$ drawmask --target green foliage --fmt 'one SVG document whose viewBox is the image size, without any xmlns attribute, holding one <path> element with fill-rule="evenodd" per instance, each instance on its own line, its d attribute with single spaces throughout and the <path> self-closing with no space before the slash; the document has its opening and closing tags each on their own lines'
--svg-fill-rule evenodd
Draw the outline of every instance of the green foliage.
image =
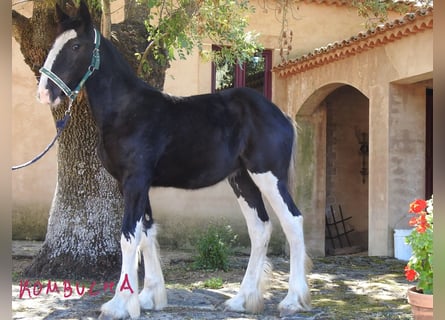
<svg viewBox="0 0 445 320">
<path fill-rule="evenodd" d="M 380 23 L 387 22 L 388 18 L 388 11 L 391 11 L 403 14 L 407 13 L 410 9 L 412 5 L 412 3 L 402 1 L 384 0 L 352 0 L 352 5 L 357 8 L 359 15 L 367 19 L 367 26 L 372 27 Z M 433 1 L 431 0 L 419 0 L 417 2 L 418 8 L 424 8 L 432 5 Z"/>
<path fill-rule="evenodd" d="M 205 281 L 204 282 L 204 288 L 214 289 L 218 289 L 223 287 L 223 282 L 222 278 L 218 277 L 213 277 Z"/>
<path fill-rule="evenodd" d="M 421 288 L 424 293 L 432 294 L 433 290 L 433 256 L 432 254 L 433 250 L 432 246 L 433 232 L 431 228 L 422 234 L 417 232 L 411 234 L 409 239 L 413 252 L 417 253 L 410 258 L 410 267 L 418 272 L 417 283 L 417 288 Z"/>
<path fill-rule="evenodd" d="M 196 242 L 196 247 L 198 255 L 195 259 L 194 266 L 199 269 L 208 269 L 215 270 L 217 269 L 225 271 L 229 270 L 229 257 L 233 246 L 237 240 L 237 236 L 233 231 L 230 225 L 212 225 L 201 235 L 200 235 Z"/>
<path fill-rule="evenodd" d="M 246 31 L 248 24 L 248 16 L 255 11 L 247 0 L 203 0 L 199 1 L 189 0 L 140 0 L 141 4 L 148 6 L 150 12 L 145 24 L 149 33 L 149 48 L 153 53 L 159 63 L 165 64 L 177 58 L 184 59 L 190 54 L 195 47 L 199 49 L 202 56 L 207 59 L 223 60 L 229 63 L 242 63 L 255 54 L 262 47 L 256 40 L 258 35 Z M 205 48 L 204 42 L 224 46 L 224 49 L 217 52 Z"/>
<path fill-rule="evenodd" d="M 102 6 L 102 0 L 76 0 L 74 1 L 77 6 L 79 6 L 81 1 L 83 1 L 87 4 L 91 11 L 92 7 L 93 8 L 96 10 L 100 10 Z M 110 0 L 112 1 L 114 0 Z"/>
</svg>

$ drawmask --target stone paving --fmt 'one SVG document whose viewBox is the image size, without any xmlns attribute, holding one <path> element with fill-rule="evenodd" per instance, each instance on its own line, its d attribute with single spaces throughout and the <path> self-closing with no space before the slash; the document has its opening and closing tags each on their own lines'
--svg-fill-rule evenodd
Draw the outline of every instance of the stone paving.
<svg viewBox="0 0 445 320">
<path fill-rule="evenodd" d="M 313 259 L 314 267 L 309 276 L 313 310 L 282 319 L 412 319 L 410 308 L 406 301 L 406 291 L 410 284 L 403 279 L 403 262 L 392 258 L 372 257 L 362 255 L 340 256 Z M 275 269 L 271 275 L 270 287 L 265 297 L 265 311 L 256 315 L 224 311 L 224 301 L 235 294 L 238 289 L 248 258 L 245 254 L 233 257 L 231 263 L 231 271 L 217 273 L 225 281 L 222 289 L 206 289 L 196 281 L 196 277 L 211 278 L 216 274 L 199 271 L 197 276 L 189 267 L 191 254 L 161 250 L 166 278 L 169 306 L 162 311 L 142 311 L 140 319 L 168 320 L 172 319 L 257 319 L 261 320 L 280 319 L 276 305 L 286 296 L 289 262 L 285 257 L 270 257 Z M 89 295 L 88 290 L 92 282 L 80 283 L 79 288 L 85 285 L 85 293 L 81 296 L 75 292 L 75 281 L 71 280 L 70 285 L 73 291 L 65 290 L 63 281 L 56 282 L 60 293 L 52 292 L 46 294 L 47 286 L 46 280 L 40 280 L 44 287 L 36 297 L 33 292 L 34 279 L 28 279 L 28 291 L 23 284 L 25 280 L 13 272 L 12 299 L 13 319 L 98 319 L 101 304 L 111 298 L 112 293 L 103 291 L 103 284 L 95 284 Z M 40 243 L 13 242 L 13 260 L 26 262 L 39 249 Z M 188 275 L 193 275 L 195 280 L 189 280 Z"/>
</svg>

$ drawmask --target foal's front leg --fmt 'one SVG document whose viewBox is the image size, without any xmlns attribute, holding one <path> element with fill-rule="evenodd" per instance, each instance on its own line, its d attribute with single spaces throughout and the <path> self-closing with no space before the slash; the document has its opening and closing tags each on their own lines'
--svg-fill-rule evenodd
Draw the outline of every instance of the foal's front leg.
<svg viewBox="0 0 445 320">
<path fill-rule="evenodd" d="M 121 238 L 122 265 L 120 278 L 118 284 L 115 288 L 115 296 L 101 307 L 101 314 L 99 319 L 125 319 L 128 315 L 133 319 L 140 317 L 140 307 L 138 297 L 138 277 L 137 273 L 138 259 L 138 246 L 141 236 L 142 224 L 140 220 L 136 224 L 134 235 L 129 234 L 128 238 L 123 232 Z"/>
<path fill-rule="evenodd" d="M 144 228 L 146 223 L 144 215 L 148 204 L 148 187 L 140 177 L 135 179 L 129 179 L 123 183 L 124 209 L 124 213 L 122 227 L 121 243 L 122 259 L 121 275 L 118 284 L 115 288 L 115 294 L 113 298 L 102 306 L 100 319 L 122 319 L 129 316 L 133 319 L 140 317 L 140 306 L 138 296 L 138 276 L 137 272 L 138 264 L 138 252 L 142 234 Z"/>
</svg>

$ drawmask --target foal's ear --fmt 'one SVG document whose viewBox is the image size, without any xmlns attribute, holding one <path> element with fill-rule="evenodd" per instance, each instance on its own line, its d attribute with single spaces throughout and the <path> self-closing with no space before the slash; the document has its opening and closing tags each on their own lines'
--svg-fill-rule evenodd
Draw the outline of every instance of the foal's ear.
<svg viewBox="0 0 445 320">
<path fill-rule="evenodd" d="M 87 26 L 91 24 L 91 18 L 88 7 L 84 1 L 81 1 L 80 4 L 77 14 L 77 15 L 86 27 Z"/>
<path fill-rule="evenodd" d="M 56 8 L 55 6 L 56 12 L 57 22 L 60 23 L 69 19 L 71 18 L 62 10 L 60 6 L 56 3 Z"/>
</svg>

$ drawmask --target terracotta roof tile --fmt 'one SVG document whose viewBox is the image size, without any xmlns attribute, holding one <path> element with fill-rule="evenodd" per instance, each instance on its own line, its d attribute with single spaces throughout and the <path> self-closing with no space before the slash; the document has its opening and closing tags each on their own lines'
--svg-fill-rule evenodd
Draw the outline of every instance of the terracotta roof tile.
<svg viewBox="0 0 445 320">
<path fill-rule="evenodd" d="M 335 5 L 339 6 L 344 5 L 349 5 L 351 4 L 351 0 L 302 0 L 302 2 L 307 3 L 325 4 L 330 5 Z"/>
<path fill-rule="evenodd" d="M 408 13 L 403 17 L 359 33 L 347 39 L 328 44 L 324 47 L 318 48 L 298 58 L 280 64 L 273 68 L 273 71 L 284 77 L 318 67 L 331 62 L 345 58 L 387 43 L 392 42 L 404 37 L 429 29 L 433 29 L 433 7 L 420 10 L 413 13 Z"/>
<path fill-rule="evenodd" d="M 299 2 L 308 3 L 322 4 L 329 5 L 334 5 L 341 6 L 343 5 L 352 6 L 352 4 L 353 0 L 299 0 Z M 399 0 L 398 3 L 406 3 L 404 4 L 415 6 L 417 1 L 415 0 Z"/>
</svg>

